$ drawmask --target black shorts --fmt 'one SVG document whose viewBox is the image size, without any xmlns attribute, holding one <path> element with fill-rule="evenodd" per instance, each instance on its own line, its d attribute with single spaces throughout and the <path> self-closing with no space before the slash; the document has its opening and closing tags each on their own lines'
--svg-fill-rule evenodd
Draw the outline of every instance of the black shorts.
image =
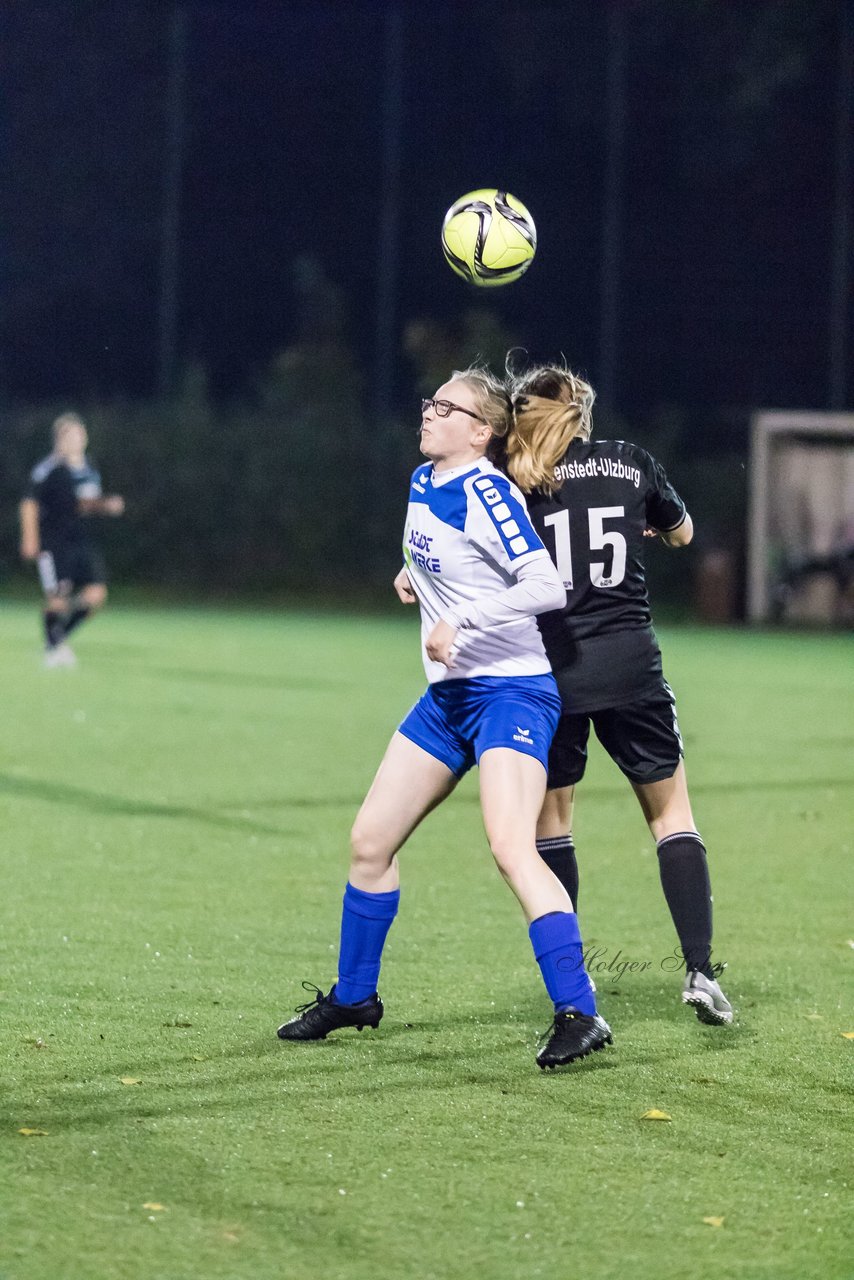
<svg viewBox="0 0 854 1280">
<path fill-rule="evenodd" d="M 557 789 L 578 783 L 583 777 L 587 761 L 587 746 L 591 721 L 597 737 L 613 760 L 631 782 L 641 784 L 659 781 L 673 776 L 683 753 L 673 692 L 663 679 L 660 690 L 629 705 L 608 709 L 562 714 L 549 754 L 548 789 Z"/>
<path fill-rule="evenodd" d="M 104 584 L 106 579 L 105 565 L 101 553 L 91 545 L 77 544 L 42 549 L 38 559 L 38 569 L 41 585 L 45 594 L 66 596 L 86 586 Z"/>
</svg>

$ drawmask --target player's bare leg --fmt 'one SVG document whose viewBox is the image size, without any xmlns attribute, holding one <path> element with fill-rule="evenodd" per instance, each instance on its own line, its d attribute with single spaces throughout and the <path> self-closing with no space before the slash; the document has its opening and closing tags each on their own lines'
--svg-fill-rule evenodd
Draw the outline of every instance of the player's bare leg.
<svg viewBox="0 0 854 1280">
<path fill-rule="evenodd" d="M 543 802 L 537 822 L 536 834 L 538 839 L 558 837 L 571 831 L 575 786 L 547 790 Z"/>
<path fill-rule="evenodd" d="M 356 817 L 351 833 L 350 883 L 360 891 L 377 893 L 395 890 L 400 886 L 396 853 L 428 813 L 450 794 L 458 780 L 447 766 L 400 733 L 395 733 L 388 747 L 365 799 Z"/>
<path fill-rule="evenodd" d="M 545 793 L 546 774 L 539 760 L 504 747 L 486 751 L 479 761 L 481 802 L 486 833 L 499 870 L 517 897 L 529 922 L 550 912 L 570 912 L 575 909 L 564 888 L 537 853 L 534 836 Z"/>
<path fill-rule="evenodd" d="M 106 602 L 108 594 L 107 587 L 102 583 L 94 583 L 84 586 L 77 594 L 76 599 L 81 605 L 85 605 L 90 611 L 96 611 L 102 608 Z"/>
<path fill-rule="evenodd" d="M 653 837 L 658 842 L 676 833 L 694 831 L 695 827 L 688 793 L 684 762 L 680 761 L 672 777 L 647 784 L 632 784 Z"/>
<path fill-rule="evenodd" d="M 481 802 L 485 828 L 497 867 L 519 901 L 529 923 L 529 936 L 556 1014 L 547 1041 L 537 1055 L 537 1062 L 544 1070 L 568 1063 L 612 1042 L 610 1028 L 597 1012 L 592 986 L 584 967 L 582 944 L 570 896 L 536 850 L 535 830 L 545 794 L 546 772 L 538 760 L 502 746 L 484 752 L 479 761 Z"/>
<path fill-rule="evenodd" d="M 281 1040 L 323 1040 L 332 1031 L 347 1027 L 377 1027 L 383 1015 L 383 1006 L 376 989 L 384 943 L 398 908 L 399 890 L 398 850 L 424 817 L 452 791 L 458 779 L 448 767 L 399 732 L 394 734 L 351 831 L 351 866 L 344 897 L 337 981 L 327 995 L 314 986 L 315 998 L 297 1011 L 298 1016 L 283 1024 L 277 1032 Z"/>
</svg>

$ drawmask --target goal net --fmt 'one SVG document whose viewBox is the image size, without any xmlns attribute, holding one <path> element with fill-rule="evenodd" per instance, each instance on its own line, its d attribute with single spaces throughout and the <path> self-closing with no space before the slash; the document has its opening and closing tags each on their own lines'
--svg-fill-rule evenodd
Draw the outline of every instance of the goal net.
<svg viewBox="0 0 854 1280">
<path fill-rule="evenodd" d="M 754 622 L 770 620 L 843 625 L 854 624 L 854 414 L 798 411 L 765 411 L 753 415 L 751 444 L 747 615 Z"/>
</svg>

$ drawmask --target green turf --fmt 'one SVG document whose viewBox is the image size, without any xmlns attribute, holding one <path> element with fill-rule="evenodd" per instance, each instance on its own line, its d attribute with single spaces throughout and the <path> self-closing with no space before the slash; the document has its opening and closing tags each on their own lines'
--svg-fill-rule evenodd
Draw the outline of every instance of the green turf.
<svg viewBox="0 0 854 1280">
<path fill-rule="evenodd" d="M 628 787 L 597 748 L 579 800 L 576 828 L 582 872 L 582 928 L 597 948 L 647 967 L 624 976 L 595 974 L 617 1046 L 561 1073 L 543 1075 L 532 1062 L 538 1034 L 550 1021 L 522 919 L 486 852 L 472 779 L 426 823 L 404 854 L 402 912 L 391 934 L 381 987 L 388 1012 L 380 1030 L 313 1045 L 281 1045 L 274 1028 L 301 998 L 300 979 L 331 982 L 349 825 L 395 722 L 421 688 L 415 619 L 113 609 L 79 637 L 80 669 L 47 673 L 38 667 L 34 611 L 7 607 L 0 642 L 5 697 L 0 780 L 5 866 L 0 917 L 0 1276 L 5 1280 L 181 1280 L 196 1277 L 368 1280 L 551 1277 L 747 1280 L 851 1276 L 845 1201 L 850 1145 L 842 1124 L 854 1013 L 842 1000 L 854 961 L 845 896 L 852 850 L 851 642 L 840 636 L 666 631 L 666 668 L 678 695 L 696 816 L 710 851 L 717 913 L 717 948 L 739 1016 L 733 1029 L 705 1029 L 678 1003 L 679 978 L 661 968 L 674 943 L 651 845 Z M 650 1107 L 670 1112 L 671 1123 L 641 1120 Z"/>
</svg>

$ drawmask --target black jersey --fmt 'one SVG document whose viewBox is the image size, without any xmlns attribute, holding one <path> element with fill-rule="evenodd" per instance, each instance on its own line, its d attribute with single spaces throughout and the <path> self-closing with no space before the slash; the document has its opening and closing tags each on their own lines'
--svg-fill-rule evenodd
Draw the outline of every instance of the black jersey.
<svg viewBox="0 0 854 1280">
<path fill-rule="evenodd" d="M 43 548 L 53 550 L 69 545 L 82 545 L 88 542 L 86 522 L 79 511 L 79 499 L 99 498 L 102 492 L 100 474 L 86 461 L 79 467 L 71 467 L 60 458 L 50 454 L 32 470 L 27 496 L 39 504 L 40 541 Z"/>
<path fill-rule="evenodd" d="M 660 652 L 653 632 L 644 565 L 644 528 L 672 531 L 684 521 L 687 510 L 658 463 L 643 449 L 629 441 L 573 441 L 555 472 L 562 485 L 552 496 L 536 490 L 526 499 L 532 522 L 553 558 L 568 592 L 565 608 L 537 618 L 548 655 L 565 700 L 581 710 L 622 705 L 660 685 L 662 679 Z"/>
</svg>

